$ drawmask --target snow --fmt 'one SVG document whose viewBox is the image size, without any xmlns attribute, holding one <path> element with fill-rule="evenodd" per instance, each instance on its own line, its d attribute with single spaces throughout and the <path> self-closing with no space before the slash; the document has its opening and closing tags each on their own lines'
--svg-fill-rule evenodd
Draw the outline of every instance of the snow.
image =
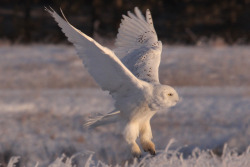
<svg viewBox="0 0 250 167">
<path fill-rule="evenodd" d="M 250 143 L 250 93 L 248 69 L 250 48 L 246 46 L 239 46 L 216 48 L 173 46 L 164 47 L 160 74 L 161 82 L 173 85 L 183 99 L 177 106 L 166 111 L 160 111 L 152 120 L 153 140 L 156 144 L 157 155 L 152 157 L 144 153 L 142 159 L 138 161 L 133 160 L 116 124 L 99 127 L 91 131 L 84 129 L 82 125 L 87 118 L 93 114 L 110 112 L 113 108 L 113 101 L 107 92 L 103 92 L 94 83 L 84 69 L 75 54 L 73 47 L 61 45 L 33 45 L 27 46 L 16 45 L 0 47 L 0 129 L 0 164 L 12 166 L 20 159 L 22 166 L 71 166 L 72 162 L 87 166 L 126 165 L 126 161 L 129 166 L 232 166 L 249 166 L 250 152 L 248 147 Z M 189 81 L 187 74 L 194 72 Z M 173 78 L 173 73 L 181 78 Z M 170 146 L 164 151 L 167 144 Z M 175 143 L 171 142 L 174 137 Z"/>
</svg>

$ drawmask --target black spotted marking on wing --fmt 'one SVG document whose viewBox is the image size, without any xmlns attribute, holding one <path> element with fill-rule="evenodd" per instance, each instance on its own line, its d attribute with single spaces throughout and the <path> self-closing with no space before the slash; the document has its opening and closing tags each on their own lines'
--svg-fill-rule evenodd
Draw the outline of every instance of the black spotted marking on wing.
<svg viewBox="0 0 250 167">
<path fill-rule="evenodd" d="M 149 24 L 153 27 L 153 22 L 152 18 L 151 13 L 148 8 L 146 11 L 146 19 Z"/>
<path fill-rule="evenodd" d="M 156 42 L 151 45 L 152 47 L 156 47 L 157 45 L 157 48 L 160 44 L 158 40 L 157 42 Z"/>
<path fill-rule="evenodd" d="M 143 54 L 145 55 L 143 55 L 139 58 L 142 62 L 143 61 L 147 58 L 148 54 Z"/>
<path fill-rule="evenodd" d="M 137 41 L 138 42 L 142 44 L 146 42 L 144 41 L 148 41 L 150 37 L 150 34 L 149 33 L 155 34 L 155 32 L 153 31 L 145 31 L 144 33 L 138 36 Z"/>
<path fill-rule="evenodd" d="M 143 44 L 146 39 L 146 36 L 142 35 L 139 35 L 137 39 L 137 43 L 138 42 Z"/>
<path fill-rule="evenodd" d="M 147 50 L 138 52 L 138 54 L 131 57 L 129 57 L 129 59 L 124 60 L 124 63 L 131 72 L 138 78 L 147 82 L 158 82 L 158 67 L 155 63 L 156 57 L 158 57 L 158 55 L 153 53 L 155 51 L 148 49 Z"/>
<path fill-rule="evenodd" d="M 151 16 L 152 15 L 148 16 L 148 20 L 152 20 Z M 150 22 L 148 23 L 152 25 L 154 23 Z"/>
</svg>

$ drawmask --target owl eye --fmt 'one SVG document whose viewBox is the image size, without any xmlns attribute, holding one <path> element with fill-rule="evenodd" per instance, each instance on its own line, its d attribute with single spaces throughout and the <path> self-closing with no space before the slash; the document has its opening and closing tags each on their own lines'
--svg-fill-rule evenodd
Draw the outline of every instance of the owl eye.
<svg viewBox="0 0 250 167">
<path fill-rule="evenodd" d="M 169 93 L 168 96 L 173 96 L 173 94 L 171 93 Z"/>
</svg>

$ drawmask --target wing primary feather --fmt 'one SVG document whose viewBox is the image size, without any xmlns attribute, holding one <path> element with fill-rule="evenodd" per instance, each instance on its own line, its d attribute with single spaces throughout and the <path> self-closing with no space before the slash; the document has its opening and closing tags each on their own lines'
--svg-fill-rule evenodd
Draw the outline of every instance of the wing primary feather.
<svg viewBox="0 0 250 167">
<path fill-rule="evenodd" d="M 147 21 L 150 25 L 153 30 L 154 31 L 155 31 L 154 27 L 151 13 L 149 9 L 147 9 L 146 12 L 146 19 Z"/>
<path fill-rule="evenodd" d="M 153 25 L 153 23 L 151 13 L 149 9 L 147 9 L 146 12 L 146 19 L 148 23 Z"/>
<path fill-rule="evenodd" d="M 68 24 L 69 22 L 65 16 L 61 8 L 60 7 L 60 11 L 63 17 Z"/>
<path fill-rule="evenodd" d="M 138 8 L 139 7 L 135 7 L 134 12 L 135 10 L 135 13 L 137 16 L 139 18 L 144 21 L 145 21 L 145 17 L 143 16 L 141 12 Z"/>
<path fill-rule="evenodd" d="M 133 24 L 133 28 L 134 30 L 135 26 L 140 30 L 142 31 L 146 28 L 140 24 L 139 23 L 137 20 L 139 20 L 137 18 L 133 19 L 133 17 L 132 13 L 131 12 L 130 17 L 124 15 L 124 19 L 126 20 L 127 18 L 127 22 L 129 22 Z M 131 16 L 132 18 L 130 18 Z"/>
</svg>

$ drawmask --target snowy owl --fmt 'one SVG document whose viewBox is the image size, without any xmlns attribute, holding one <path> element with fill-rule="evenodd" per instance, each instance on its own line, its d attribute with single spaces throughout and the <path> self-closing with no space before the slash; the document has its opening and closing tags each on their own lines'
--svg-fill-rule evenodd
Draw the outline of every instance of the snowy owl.
<svg viewBox="0 0 250 167">
<path fill-rule="evenodd" d="M 71 25 L 62 13 L 64 19 L 59 16 L 53 9 L 46 9 L 53 17 L 67 37 L 69 41 L 73 43 L 79 56 L 82 60 L 85 67 L 100 87 L 110 93 L 115 102 L 115 110 L 105 115 L 90 120 L 84 125 L 89 126 L 97 126 L 117 120 L 124 126 L 123 133 L 124 137 L 130 148 L 132 154 L 136 157 L 140 157 L 141 151 L 136 141 L 138 136 L 143 150 L 155 155 L 155 146 L 152 140 L 152 133 L 150 124 L 150 120 L 155 113 L 161 109 L 170 107 L 175 105 L 179 100 L 177 92 L 170 86 L 160 84 L 159 80 L 158 71 L 161 57 L 162 47 L 161 41 L 159 41 L 153 25 L 151 14 L 149 10 L 146 11 L 146 17 L 143 16 L 139 9 L 135 7 L 134 14 L 130 12 L 123 16 L 115 44 L 117 48 L 113 51 L 101 45 L 93 39 Z"/>
</svg>

